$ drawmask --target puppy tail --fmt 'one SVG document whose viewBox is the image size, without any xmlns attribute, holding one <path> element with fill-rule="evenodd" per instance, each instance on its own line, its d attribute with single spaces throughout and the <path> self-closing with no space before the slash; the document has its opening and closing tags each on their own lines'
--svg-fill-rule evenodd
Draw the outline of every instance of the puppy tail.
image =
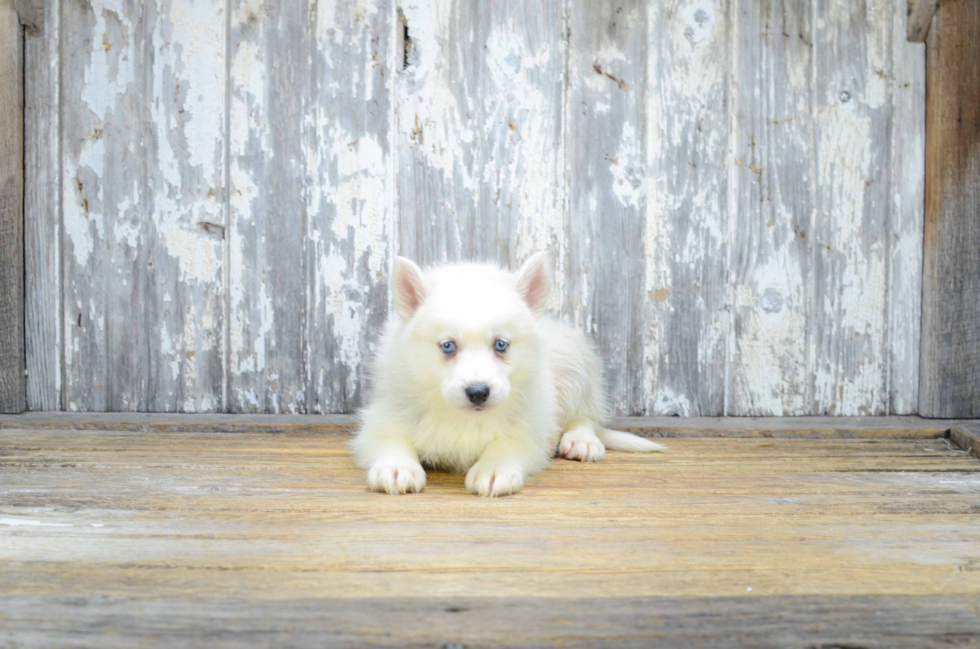
<svg viewBox="0 0 980 649">
<path fill-rule="evenodd" d="M 620 451 L 639 452 L 650 452 L 665 451 L 668 447 L 651 441 L 631 433 L 599 427 L 597 427 L 597 434 L 607 449 Z"/>
</svg>

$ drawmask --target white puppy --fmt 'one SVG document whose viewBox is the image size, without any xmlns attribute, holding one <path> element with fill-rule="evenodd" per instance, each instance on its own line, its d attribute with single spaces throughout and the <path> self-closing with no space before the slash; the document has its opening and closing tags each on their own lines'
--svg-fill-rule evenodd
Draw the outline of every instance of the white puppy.
<svg viewBox="0 0 980 649">
<path fill-rule="evenodd" d="M 519 492 L 527 476 L 547 467 L 556 450 L 567 459 L 602 461 L 606 450 L 657 451 L 665 447 L 634 435 L 602 427 L 608 412 L 596 355 L 584 335 L 542 314 L 551 288 L 547 253 L 537 253 L 515 274 L 489 264 L 460 264 L 423 270 L 406 258 L 397 258 L 393 279 L 397 317 L 391 317 L 373 371 L 371 396 L 352 448 L 356 464 L 367 471 L 367 484 L 372 490 L 401 493 L 421 491 L 427 482 L 423 465 L 466 474 L 465 485 L 470 492 L 483 496 L 500 496 Z"/>
</svg>

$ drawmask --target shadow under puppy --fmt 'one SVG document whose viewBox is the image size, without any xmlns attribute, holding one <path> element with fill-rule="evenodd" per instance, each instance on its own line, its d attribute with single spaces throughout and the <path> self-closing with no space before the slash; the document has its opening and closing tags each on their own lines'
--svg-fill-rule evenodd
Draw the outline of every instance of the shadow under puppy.
<svg viewBox="0 0 980 649">
<path fill-rule="evenodd" d="M 396 261 L 393 280 L 397 317 L 390 317 L 372 373 L 372 387 L 367 408 L 361 414 L 362 424 L 351 446 L 356 464 L 367 471 L 367 482 L 370 489 L 394 494 L 421 491 L 427 482 L 423 465 L 466 474 L 465 485 L 469 492 L 483 496 L 500 496 L 519 492 L 528 476 L 547 467 L 556 450 L 567 459 L 602 461 L 606 449 L 643 452 L 665 450 L 664 446 L 625 432 L 603 428 L 607 407 L 597 358 L 588 339 L 581 333 L 543 314 L 551 287 L 548 253 L 536 253 L 514 274 L 490 264 L 470 263 L 423 269 L 401 256 Z"/>
</svg>

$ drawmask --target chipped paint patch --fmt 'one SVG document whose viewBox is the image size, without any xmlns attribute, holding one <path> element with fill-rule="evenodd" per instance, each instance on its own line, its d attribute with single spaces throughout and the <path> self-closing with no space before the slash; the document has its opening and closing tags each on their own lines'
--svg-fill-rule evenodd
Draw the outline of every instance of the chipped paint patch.
<svg viewBox="0 0 980 649">
<path fill-rule="evenodd" d="M 94 11 L 95 21 L 89 61 L 84 70 L 81 98 L 82 102 L 103 122 L 107 120 L 121 98 L 131 92 L 135 79 L 135 57 L 129 55 L 132 50 L 128 48 L 136 38 L 134 26 L 126 17 L 126 10 L 122 1 L 105 0 L 99 3 L 99 9 Z"/>
<path fill-rule="evenodd" d="M 614 158 L 609 160 L 611 174 L 613 179 L 613 193 L 624 206 L 640 209 L 645 192 L 643 170 L 643 159 L 642 140 L 631 122 L 624 122 L 619 147 Z"/>
</svg>

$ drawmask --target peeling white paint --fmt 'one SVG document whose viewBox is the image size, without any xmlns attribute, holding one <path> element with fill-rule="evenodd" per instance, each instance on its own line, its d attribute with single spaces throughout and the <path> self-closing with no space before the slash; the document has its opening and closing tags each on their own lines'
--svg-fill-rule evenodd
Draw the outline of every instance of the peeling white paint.
<svg viewBox="0 0 980 649">
<path fill-rule="evenodd" d="M 885 206 L 871 203 L 867 193 L 878 172 L 872 166 L 874 157 L 881 159 L 882 153 L 873 153 L 871 146 L 872 119 L 867 107 L 860 106 L 855 97 L 838 96 L 828 98 L 829 105 L 818 117 L 818 150 L 817 184 L 825 191 L 825 209 L 831 209 L 834 227 L 833 236 L 825 240 L 819 253 L 836 275 L 820 278 L 827 283 L 820 305 L 828 326 L 833 327 L 833 358 L 822 360 L 815 358 L 812 366 L 815 402 L 835 414 L 884 414 L 886 404 L 884 347 L 887 309 L 886 271 L 883 242 L 865 237 L 869 213 L 882 212 Z"/>
<path fill-rule="evenodd" d="M 729 23 L 727 3 L 696 0 L 673 7 L 656 7 L 648 13 L 644 111 L 646 127 L 646 199 L 644 300 L 649 304 L 643 348 L 644 383 L 648 414 L 723 414 L 729 315 L 722 269 L 731 243 L 728 230 L 732 214 L 728 199 L 729 81 L 731 58 L 728 49 Z"/>
<path fill-rule="evenodd" d="M 566 7 L 533 7 L 519 17 L 507 7 L 467 6 L 447 0 L 411 0 L 401 5 L 412 38 L 407 70 L 388 39 L 402 29 L 392 5 L 373 0 L 327 1 L 282 17 L 257 0 L 234 4 L 227 63 L 224 4 L 183 0 L 146 8 L 145 25 L 123 1 L 100 1 L 92 5 L 90 33 L 75 34 L 78 92 L 64 99 L 67 119 L 61 189 L 66 290 L 63 317 L 66 408 L 83 409 L 99 403 L 93 362 L 116 353 L 150 312 L 160 319 L 145 324 L 160 376 L 148 377 L 132 369 L 142 357 L 112 370 L 134 383 L 113 405 L 145 407 L 138 382 L 154 381 L 162 408 L 190 411 L 230 409 L 296 412 L 347 407 L 359 396 L 394 252 L 403 243 L 434 259 L 476 251 L 518 263 L 538 249 L 551 249 L 557 267 L 553 307 L 618 355 L 643 354 L 639 374 L 612 376 L 622 390 L 638 383 L 648 414 L 712 414 L 721 388 L 734 414 L 875 414 L 889 407 L 914 408 L 915 373 L 918 333 L 904 312 L 916 309 L 921 250 L 922 169 L 903 159 L 921 159 L 921 123 L 888 123 L 905 86 L 895 57 L 922 64 L 887 27 L 903 19 L 892 0 L 869 0 L 863 9 L 835 0 L 804 16 L 774 4 L 772 20 L 792 20 L 796 34 L 746 21 L 755 7 L 708 0 L 639 5 L 620 17 L 599 10 L 568 39 Z M 593 265 L 567 255 L 583 249 L 615 259 L 640 233 L 643 259 L 621 260 L 643 276 L 622 293 L 623 316 L 593 313 L 611 288 Z M 303 215 L 277 213 L 269 168 L 301 179 Z M 304 217 L 303 241 L 283 260 L 270 214 L 291 226 Z M 306 292 L 295 313 L 284 314 L 277 293 L 288 275 Z M 589 136 L 574 129 L 581 110 L 602 127 L 588 150 L 571 148 Z M 599 216 L 627 214 L 620 232 L 598 231 Z M 818 228 L 805 234 L 813 255 L 788 224 L 806 223 L 811 208 Z M 277 106 L 300 106 L 301 129 L 284 123 Z M 809 166 L 816 177 L 768 172 L 763 167 Z M 296 37 L 291 68 L 270 63 Z M 202 387 L 219 373 L 228 381 L 226 397 Z M 740 140 L 754 118 L 769 136 Z M 752 56 L 760 63 L 750 79 L 740 66 Z M 787 82 L 797 102 L 775 102 Z M 816 191 L 814 208 L 791 196 Z M 890 134 L 896 150 L 888 162 L 884 134 Z M 627 307 L 642 313 L 641 322 L 626 322 Z M 589 102 L 575 103 L 577 87 L 589 93 Z M 282 95 L 284 78 L 295 94 Z M 635 401 L 617 393 L 617 405 Z"/>
<path fill-rule="evenodd" d="M 720 7 L 710 0 L 690 0 L 683 3 L 677 14 L 681 22 L 684 38 L 681 42 L 686 44 L 693 50 L 715 38 L 718 23 L 717 16 L 717 11 Z"/>
<path fill-rule="evenodd" d="M 337 170 L 337 186 L 323 185 L 323 196 L 315 197 L 315 204 L 320 197 L 335 206 L 336 214 L 330 224 L 331 240 L 356 251 L 356 259 L 365 259 L 368 272 L 374 277 L 383 277 L 387 272 L 388 202 L 381 199 L 387 195 L 387 158 L 375 137 L 350 134 L 334 126 L 327 141 L 333 142 L 329 155 Z M 317 317 L 321 314 L 331 320 L 334 338 L 339 346 L 339 362 L 348 368 L 362 365 L 361 347 L 364 335 L 363 286 L 358 275 L 348 271 L 349 261 L 334 245 L 333 254 L 327 254 L 319 232 L 314 231 L 318 281 L 314 284 L 314 306 Z M 352 375 L 347 389 L 352 393 L 356 390 L 357 377 Z M 360 296 L 355 300 L 349 299 L 352 293 Z"/>
<path fill-rule="evenodd" d="M 96 238 L 103 239 L 105 232 L 105 224 L 102 209 L 104 198 L 103 187 L 100 181 L 93 188 L 88 178 L 100 179 L 105 157 L 105 148 L 103 139 L 98 137 L 92 141 L 85 141 L 82 146 L 79 158 L 74 168 L 75 172 L 71 174 L 71 167 L 64 177 L 63 190 L 65 198 L 64 205 L 64 233 L 72 247 L 76 264 L 83 267 L 87 265 L 94 250 Z"/>
<path fill-rule="evenodd" d="M 403 138 L 419 141 L 419 151 L 430 166 L 447 174 L 456 173 L 456 181 L 472 193 L 478 188 L 477 179 L 463 166 L 454 170 L 457 142 L 471 142 L 477 137 L 471 128 L 451 129 L 459 120 L 449 118 L 459 111 L 467 111 L 467 106 L 458 106 L 455 100 L 455 81 L 449 79 L 449 43 L 447 39 L 453 4 L 451 0 L 410 0 L 401 4 L 401 9 L 410 28 L 412 43 L 410 53 L 411 75 L 402 74 L 398 103 L 401 108 L 400 120 Z"/>
<path fill-rule="evenodd" d="M 685 417 L 693 415 L 694 411 L 689 399 L 686 395 L 676 393 L 667 387 L 661 387 L 656 389 L 651 393 L 652 399 L 652 410 L 660 415 L 673 416 L 675 415 Z"/>
<path fill-rule="evenodd" d="M 104 0 L 98 3 L 95 13 L 96 22 L 90 43 L 91 48 L 89 64 L 85 69 L 81 100 L 101 121 L 105 122 L 121 97 L 127 94 L 135 80 L 134 57 L 128 55 L 127 45 L 132 43 L 136 36 L 133 26 L 125 18 L 126 12 L 125 3 L 121 0 Z M 117 40 L 116 31 L 109 26 L 120 28 L 123 43 Z"/>
<path fill-rule="evenodd" d="M 739 361 L 735 374 L 737 383 L 732 387 L 738 393 L 735 402 L 741 412 L 763 412 L 778 416 L 807 415 L 809 406 L 807 391 L 798 389 L 800 384 L 792 379 L 802 374 L 807 356 L 806 321 L 807 305 L 795 302 L 802 279 L 796 270 L 798 263 L 787 247 L 774 247 L 772 256 L 752 270 L 753 287 L 737 283 L 735 287 L 734 310 L 745 315 L 740 323 L 741 335 L 737 337 L 738 349 L 733 352 Z"/>
</svg>

